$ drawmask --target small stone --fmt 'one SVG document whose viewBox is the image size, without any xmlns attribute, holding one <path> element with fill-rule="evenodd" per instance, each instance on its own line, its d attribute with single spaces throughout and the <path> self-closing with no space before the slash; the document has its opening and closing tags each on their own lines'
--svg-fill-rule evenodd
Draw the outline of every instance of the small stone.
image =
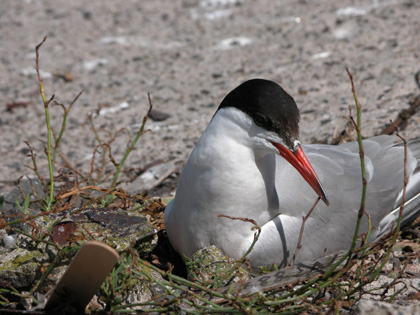
<svg viewBox="0 0 420 315">
<path fill-rule="evenodd" d="M 149 118 L 154 121 L 163 121 L 170 117 L 170 115 L 166 113 L 162 112 L 158 110 L 152 109 L 149 115 Z"/>
<path fill-rule="evenodd" d="M 14 235 L 5 235 L 2 240 L 3 240 L 3 244 L 6 249 L 10 249 L 14 247 L 16 243 L 17 234 Z"/>
<path fill-rule="evenodd" d="M 361 315 L 385 315 L 383 314 L 392 315 L 398 315 L 402 314 L 407 315 L 413 314 L 414 315 L 420 313 L 420 305 L 401 306 L 396 304 L 394 304 L 378 301 L 363 299 L 361 299 L 357 305 L 356 314 Z"/>
</svg>

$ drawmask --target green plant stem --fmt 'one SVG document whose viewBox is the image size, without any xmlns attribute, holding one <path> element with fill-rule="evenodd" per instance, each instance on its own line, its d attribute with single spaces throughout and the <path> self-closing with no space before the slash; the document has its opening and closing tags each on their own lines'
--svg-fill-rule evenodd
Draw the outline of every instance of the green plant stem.
<svg viewBox="0 0 420 315">
<path fill-rule="evenodd" d="M 53 155 L 53 159 L 55 162 L 56 158 L 56 155 L 59 147 L 61 143 L 62 138 L 66 127 L 66 123 L 68 115 L 72 107 L 78 99 L 83 92 L 83 89 L 74 99 L 70 104 L 68 108 L 65 108 L 63 105 L 64 111 L 64 112 L 62 124 L 59 135 L 55 140 L 55 143 Z"/>
<path fill-rule="evenodd" d="M 52 143 L 51 138 L 52 140 L 51 131 L 50 118 L 49 113 L 49 109 L 48 105 L 46 106 L 45 107 L 45 114 L 47 130 L 47 154 L 49 171 L 50 183 L 50 198 L 49 202 L 52 203 L 54 199 L 54 180 L 53 169 L 52 148 Z M 46 95 L 43 95 L 43 100 L 45 96 Z"/>
<path fill-rule="evenodd" d="M 158 268 L 150 264 L 139 258 L 138 259 L 139 263 L 145 266 L 154 270 L 164 277 L 168 275 L 169 281 L 156 281 L 166 290 L 172 287 L 183 291 L 187 290 L 189 293 L 193 293 L 192 291 L 188 290 L 184 287 L 182 285 L 188 286 L 210 294 L 216 297 L 227 298 L 226 296 L 218 292 L 196 283 L 190 281 L 181 277 L 174 275 L 170 273 L 168 274 L 164 272 Z M 199 298 L 203 302 L 214 307 L 220 307 L 219 305 L 201 297 L 196 294 L 194 294 L 196 298 Z M 148 277 L 147 273 L 144 275 Z"/>
<path fill-rule="evenodd" d="M 357 222 L 350 250 L 351 251 L 353 250 L 357 242 L 358 237 L 362 218 L 365 212 L 365 206 L 367 187 L 366 173 L 365 164 L 363 144 L 362 140 L 361 131 L 361 106 L 358 100 L 356 91 L 352 75 L 346 66 L 346 71 L 350 79 L 352 87 L 353 99 L 354 97 L 357 113 L 357 121 L 355 124 L 352 115 L 351 118 L 356 128 L 357 136 L 357 140 L 359 148 L 359 152 L 361 168 L 362 182 L 363 184 L 361 201 L 358 216 Z"/>
<path fill-rule="evenodd" d="M 17 228 L 13 228 L 14 231 L 18 233 L 27 237 L 37 243 L 42 243 L 55 247 L 57 247 L 57 245 L 53 242 L 42 239 L 38 239 L 36 238 L 32 235 L 24 231 Z"/>
<path fill-rule="evenodd" d="M 46 271 L 42 274 L 40 278 L 36 283 L 31 289 L 28 294 L 28 296 L 32 296 L 42 282 L 45 281 L 45 280 L 54 268 L 60 259 L 61 255 L 61 251 L 59 251 L 52 262 L 48 267 Z"/>
<path fill-rule="evenodd" d="M 368 242 L 370 235 L 372 227 L 371 222 L 370 216 L 368 214 L 368 231 L 366 235 L 366 241 L 364 245 L 361 250 L 361 258 L 365 257 L 366 252 L 368 248 Z M 363 267 L 363 266 L 362 262 L 358 267 L 356 271 L 356 278 L 358 278 L 359 277 Z"/>
<path fill-rule="evenodd" d="M 61 142 L 62 137 L 64 133 L 65 127 L 66 127 L 67 113 L 65 112 L 63 117 L 62 126 L 59 135 L 55 141 L 55 143 L 53 155 L 53 160 L 56 160 L 56 156 L 58 149 L 59 146 Z"/>
<path fill-rule="evenodd" d="M 395 126 L 397 136 L 403 141 L 404 145 L 404 180 L 403 193 L 401 201 L 401 205 L 399 210 L 399 214 L 396 227 L 393 233 L 389 248 L 388 249 L 380 265 L 377 269 L 373 270 L 369 270 L 368 272 L 364 274 L 362 278 L 367 278 L 367 280 L 359 282 L 357 286 L 351 291 L 345 295 L 350 296 L 362 288 L 366 284 L 370 282 L 376 278 L 382 270 L 385 265 L 389 259 L 391 254 L 393 245 L 395 244 L 400 230 L 405 201 L 406 195 L 406 190 L 408 182 L 407 171 L 407 141 L 399 135 L 397 126 Z"/>
<path fill-rule="evenodd" d="M 46 123 L 47 129 L 47 154 L 49 170 L 50 184 L 50 193 L 47 208 L 49 210 L 54 200 L 54 185 L 53 166 L 52 151 L 51 134 L 51 130 L 49 110 L 49 105 L 55 96 L 53 95 L 50 100 L 47 100 L 44 89 L 44 85 L 39 69 L 39 49 L 44 42 L 46 41 L 47 37 L 45 36 L 41 42 L 41 43 L 36 46 L 36 70 L 40 87 L 40 92 L 44 106 Z"/>
<path fill-rule="evenodd" d="M 134 148 L 137 142 L 141 135 L 143 135 L 145 126 L 146 123 L 153 106 L 151 101 L 150 94 L 148 94 L 149 106 L 148 112 L 146 114 L 143 119 L 142 125 L 137 133 L 135 138 L 130 145 L 126 151 L 121 161 L 117 167 L 115 175 L 112 184 L 111 189 L 115 189 L 116 185 L 117 185 L 118 179 L 121 169 L 130 153 Z"/>
</svg>

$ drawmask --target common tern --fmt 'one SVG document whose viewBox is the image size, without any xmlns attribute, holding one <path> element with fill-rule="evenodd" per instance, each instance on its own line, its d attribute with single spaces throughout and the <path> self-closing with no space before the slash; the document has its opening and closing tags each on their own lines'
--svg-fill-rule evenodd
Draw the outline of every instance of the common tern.
<svg viewBox="0 0 420 315">
<path fill-rule="evenodd" d="M 313 206 L 317 198 L 321 199 L 305 223 L 300 248 L 294 261 L 298 263 L 349 248 L 352 242 L 363 189 L 358 142 L 349 142 L 337 146 L 317 144 L 301 144 L 299 140 L 299 111 L 294 100 L 276 82 L 260 79 L 253 79 L 241 84 L 225 97 L 192 152 L 183 169 L 175 197 L 167 206 L 164 215 L 166 228 L 171 244 L 183 256 L 189 257 L 198 249 L 214 244 L 227 255 L 237 259 L 243 256 L 254 242 L 254 232 L 252 223 L 219 216 L 253 219 L 261 229 L 261 235 L 248 257 L 252 266 L 284 266 L 291 262 L 297 246 L 303 218 Z M 373 242 L 390 231 L 398 218 L 404 184 L 404 145 L 395 143 L 395 137 L 382 135 L 363 140 L 367 185 L 366 214 L 363 218 L 360 233 L 367 231 L 369 214 L 372 226 L 369 242 Z M 409 182 L 406 188 L 406 201 L 402 222 L 413 220 L 420 210 L 420 178 L 419 173 L 420 141 L 415 140 L 408 143 L 406 170 Z"/>
</svg>

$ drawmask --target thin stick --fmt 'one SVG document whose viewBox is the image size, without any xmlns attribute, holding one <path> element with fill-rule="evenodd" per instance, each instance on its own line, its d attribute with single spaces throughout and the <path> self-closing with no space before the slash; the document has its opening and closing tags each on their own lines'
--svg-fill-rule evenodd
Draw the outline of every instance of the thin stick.
<svg viewBox="0 0 420 315">
<path fill-rule="evenodd" d="M 103 142 L 99 135 L 99 134 L 96 128 L 95 127 L 93 120 L 93 114 L 91 113 L 90 112 L 87 116 L 91 124 L 91 128 L 95 135 L 95 137 L 97 141 L 101 146 Z"/>
<path fill-rule="evenodd" d="M 402 197 L 401 204 L 399 212 L 399 219 L 398 221 L 396 230 L 399 231 L 400 227 L 401 219 L 403 212 L 405 204 L 406 196 L 406 189 L 408 184 L 407 167 L 407 151 L 408 151 L 407 147 L 407 143 L 406 139 L 399 134 L 399 130 L 398 126 L 395 126 L 396 134 L 403 142 L 404 146 L 404 184 Z M 392 120 L 391 123 L 393 124 Z"/>
<path fill-rule="evenodd" d="M 370 276 L 370 281 L 374 279 L 379 273 L 383 268 L 385 264 L 388 260 L 392 251 L 392 248 L 396 241 L 399 233 L 402 219 L 403 212 L 405 204 L 406 195 L 406 191 L 408 183 L 407 168 L 407 156 L 408 152 L 406 139 L 400 136 L 398 126 L 395 126 L 396 135 L 403 141 L 404 147 L 404 182 L 403 191 L 400 209 L 399 210 L 399 214 L 396 228 L 395 228 L 391 242 L 391 244 L 388 249 L 386 253 L 382 263 L 378 269 Z"/>
<path fill-rule="evenodd" d="M 354 83 L 352 74 L 346 66 L 346 71 L 350 79 L 351 83 L 353 96 L 355 101 L 357 113 L 357 124 L 351 114 L 351 109 L 349 106 L 350 117 L 356 129 L 357 135 L 357 140 L 359 147 L 359 152 L 361 167 L 361 171 L 363 187 L 361 201 L 358 216 L 357 222 L 352 243 L 350 249 L 351 252 L 354 248 L 357 241 L 362 218 L 365 211 L 365 204 L 367 188 L 366 171 L 365 167 L 364 152 L 361 133 L 361 106 L 358 100 Z"/>
<path fill-rule="evenodd" d="M 24 140 L 23 142 L 27 145 L 30 151 L 30 154 L 26 155 L 31 157 L 33 165 L 33 168 L 32 168 L 28 166 L 27 167 L 33 170 L 42 184 L 44 185 L 45 184 L 42 176 L 41 176 L 37 167 L 36 160 L 36 155 L 33 151 L 33 150 L 28 141 Z"/>
<path fill-rule="evenodd" d="M 249 254 L 252 250 L 258 240 L 261 233 L 261 229 L 258 225 L 255 220 L 247 218 L 239 217 L 234 217 L 222 214 L 218 214 L 217 217 L 222 217 L 227 218 L 233 220 L 240 220 L 246 222 L 252 223 L 254 226 L 250 229 L 252 230 L 257 229 L 257 231 L 258 232 L 254 233 L 254 239 L 251 245 L 246 252 L 242 257 L 242 259 L 245 259 Z"/>
<path fill-rule="evenodd" d="M 302 217 L 302 223 L 299 235 L 297 246 L 295 252 L 291 261 L 289 265 L 292 266 L 294 265 L 295 259 L 298 253 L 302 246 L 301 243 L 303 235 L 305 224 L 308 219 L 318 203 L 320 199 L 320 197 L 319 196 L 310 210 L 307 215 Z"/>
<path fill-rule="evenodd" d="M 64 163 L 64 166 L 68 168 L 78 175 L 84 180 L 84 178 L 83 174 L 71 165 L 68 161 L 64 154 L 58 152 L 59 156 L 60 156 Z M 62 165 L 61 162 L 60 165 Z"/>
<path fill-rule="evenodd" d="M 54 99 L 54 94 L 48 101 L 44 91 L 44 85 L 43 80 L 40 74 L 39 67 L 39 49 L 46 40 L 48 36 L 45 36 L 41 42 L 41 43 L 36 46 L 36 70 L 40 87 L 40 92 L 44 106 L 45 113 L 45 117 L 47 129 L 47 154 L 49 170 L 50 184 L 50 192 L 47 207 L 50 208 L 53 202 L 54 198 L 54 186 L 53 165 L 52 152 L 51 129 L 49 111 L 49 104 Z"/>
<path fill-rule="evenodd" d="M 350 296 L 359 290 L 365 285 L 370 282 L 378 276 L 389 259 L 392 251 L 393 246 L 397 239 L 399 233 L 401 222 L 405 201 L 406 195 L 406 190 L 408 182 L 407 171 L 407 142 L 404 138 L 399 135 L 398 128 L 399 127 L 395 126 L 396 134 L 404 143 L 404 183 L 402 199 L 397 224 L 392 236 L 391 243 L 389 247 L 383 257 L 381 263 L 377 269 L 373 270 L 375 266 L 363 275 L 362 274 L 362 279 L 355 288 L 354 288 L 345 294 L 349 297 Z"/>
<path fill-rule="evenodd" d="M 63 105 L 64 110 L 64 114 L 63 118 L 62 125 L 59 135 L 56 140 L 55 143 L 53 155 L 53 159 L 55 162 L 57 152 L 63 135 L 65 130 L 67 118 L 70 111 L 75 102 L 76 102 L 83 92 L 83 89 L 74 99 L 70 104 L 68 108 L 65 108 Z"/>
</svg>

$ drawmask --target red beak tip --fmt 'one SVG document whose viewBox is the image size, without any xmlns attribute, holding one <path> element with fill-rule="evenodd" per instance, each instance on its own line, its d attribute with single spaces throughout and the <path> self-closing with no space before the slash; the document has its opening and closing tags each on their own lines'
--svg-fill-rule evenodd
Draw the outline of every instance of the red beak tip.
<svg viewBox="0 0 420 315">
<path fill-rule="evenodd" d="M 328 206 L 330 206 L 330 204 L 320 181 L 315 171 L 300 146 L 298 144 L 294 152 L 280 144 L 275 142 L 271 142 L 277 149 L 280 155 L 290 163 L 302 176 L 305 180 L 312 188 L 317 194 L 322 201 Z"/>
</svg>

